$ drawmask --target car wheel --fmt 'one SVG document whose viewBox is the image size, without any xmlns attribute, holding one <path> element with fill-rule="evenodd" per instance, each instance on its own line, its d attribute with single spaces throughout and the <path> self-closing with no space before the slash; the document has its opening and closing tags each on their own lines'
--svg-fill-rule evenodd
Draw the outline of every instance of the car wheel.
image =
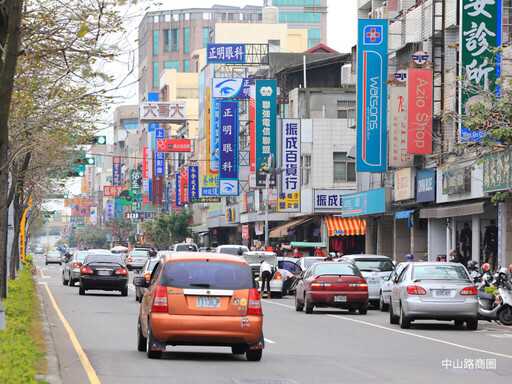
<svg viewBox="0 0 512 384">
<path fill-rule="evenodd" d="M 135 301 L 139 302 L 139 297 L 138 290 L 137 288 L 139 287 L 136 287 L 135 290 Z"/>
<path fill-rule="evenodd" d="M 70 277 L 69 282 L 69 286 L 75 286 L 75 280 Z"/>
<path fill-rule="evenodd" d="M 282 292 L 274 292 L 274 297 L 278 298 L 282 298 L 283 296 Z"/>
<path fill-rule="evenodd" d="M 360 309 L 359 307 L 359 314 L 362 315 L 366 315 L 368 310 L 369 309 L 365 308 L 361 307 Z"/>
<path fill-rule="evenodd" d="M 156 359 L 160 358 L 162 354 L 161 350 L 156 351 L 150 349 L 150 346 L 155 340 L 152 334 L 150 322 L 148 320 L 148 329 L 146 341 L 146 353 L 148 358 L 152 359 Z"/>
<path fill-rule="evenodd" d="M 503 325 L 507 325 L 508 326 L 512 325 L 512 308 L 509 306 L 507 306 L 505 307 L 499 311 L 498 315 L 498 319 Z"/>
<path fill-rule="evenodd" d="M 127 287 L 121 290 L 121 296 L 126 296 L 124 297 L 128 296 L 128 289 Z"/>
<path fill-rule="evenodd" d="M 45 265 L 48 265 L 47 261 L 46 263 L 45 261 Z"/>
<path fill-rule="evenodd" d="M 313 309 L 314 307 L 309 301 L 307 297 L 305 295 L 305 313 L 309 314 L 313 313 Z"/>
<path fill-rule="evenodd" d="M 63 271 L 62 276 L 62 284 L 64 285 L 68 285 L 69 280 L 67 280 L 65 279 L 65 275 Z"/>
<path fill-rule="evenodd" d="M 79 288 L 79 295 L 85 295 L 85 290 L 81 285 Z"/>
<path fill-rule="evenodd" d="M 356 309 L 354 308 L 350 308 L 348 309 L 349 313 L 355 313 Z"/>
<path fill-rule="evenodd" d="M 146 352 L 147 346 L 147 341 L 143 334 L 140 323 L 140 317 L 139 315 L 137 326 L 137 350 L 140 352 Z"/>
<path fill-rule="evenodd" d="M 262 354 L 263 350 L 261 349 L 256 349 L 252 350 L 248 350 L 246 353 L 246 357 L 248 361 L 260 361 L 262 357 Z"/>
<path fill-rule="evenodd" d="M 297 294 L 295 297 L 295 310 L 299 312 L 302 312 L 304 307 L 304 305 L 302 304 L 300 304 L 299 299 Z"/>
<path fill-rule="evenodd" d="M 466 322 L 466 326 L 468 330 L 477 330 L 478 326 L 478 319 L 476 318 L 472 319 L 468 319 Z"/>
<path fill-rule="evenodd" d="M 241 355 L 245 353 L 247 349 L 243 346 L 231 346 L 232 354 L 237 355 Z"/>
<path fill-rule="evenodd" d="M 379 303 L 379 310 L 383 312 L 385 312 L 389 309 L 389 305 L 384 302 L 384 300 L 382 292 L 380 292 Z"/>
<path fill-rule="evenodd" d="M 464 323 L 464 320 L 455 320 L 454 323 L 456 327 L 462 327 Z"/>
<path fill-rule="evenodd" d="M 390 324 L 398 324 L 399 322 L 399 317 L 394 315 L 392 303 L 391 299 L 390 302 L 390 306 L 389 311 L 390 317 Z"/>
<path fill-rule="evenodd" d="M 400 318 L 399 320 L 400 328 L 405 329 L 406 329 L 410 328 L 411 324 L 411 320 L 405 316 L 403 309 L 403 307 L 401 307 Z"/>
</svg>

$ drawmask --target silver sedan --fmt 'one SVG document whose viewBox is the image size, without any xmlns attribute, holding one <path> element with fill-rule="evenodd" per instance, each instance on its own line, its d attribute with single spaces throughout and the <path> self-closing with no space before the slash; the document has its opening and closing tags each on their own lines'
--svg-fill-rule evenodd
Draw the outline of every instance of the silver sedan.
<svg viewBox="0 0 512 384">
<path fill-rule="evenodd" d="M 462 326 L 465 321 L 469 330 L 476 330 L 478 326 L 477 313 L 478 309 L 477 290 L 464 266 L 457 263 L 435 262 L 427 263 L 422 262 L 418 263 L 408 263 L 397 278 L 394 278 L 391 294 L 390 309 L 390 324 L 400 324 L 400 328 L 409 328 L 412 321 L 423 319 L 436 320 L 455 321 L 455 326 Z"/>
</svg>

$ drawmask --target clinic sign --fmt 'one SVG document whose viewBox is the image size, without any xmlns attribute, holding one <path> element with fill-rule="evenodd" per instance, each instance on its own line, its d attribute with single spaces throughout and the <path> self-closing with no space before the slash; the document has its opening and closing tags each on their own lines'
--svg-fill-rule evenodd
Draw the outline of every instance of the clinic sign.
<svg viewBox="0 0 512 384">
<path fill-rule="evenodd" d="M 388 35 L 388 20 L 367 19 L 360 19 L 358 26 L 358 56 L 357 61 L 358 65 L 357 94 L 357 156 L 356 160 L 357 172 L 387 172 L 387 166 L 387 87 L 385 83 L 387 79 Z"/>
<path fill-rule="evenodd" d="M 461 16 L 460 47 L 460 61 L 462 68 L 462 85 L 460 101 L 460 112 L 464 117 L 469 111 L 470 104 L 485 101 L 485 95 L 479 92 L 483 91 L 496 91 L 496 80 L 500 75 L 500 61 L 492 51 L 502 44 L 502 0 L 462 0 L 460 12 Z M 470 131 L 465 127 L 461 127 L 461 142 L 480 141 L 485 133 Z"/>
<path fill-rule="evenodd" d="M 213 44 L 209 43 L 207 46 L 207 63 L 225 63 L 229 64 L 240 63 L 245 63 L 245 44 Z"/>
<path fill-rule="evenodd" d="M 239 170 L 238 164 L 239 156 L 238 140 L 239 136 L 238 111 L 238 101 L 220 101 L 220 128 L 219 132 L 220 138 L 220 152 L 219 175 L 219 187 L 220 195 L 225 196 L 237 196 L 239 193 L 239 182 L 238 178 Z"/>
<path fill-rule="evenodd" d="M 248 99 L 250 96 L 250 87 L 253 83 L 253 78 L 212 78 L 212 96 L 217 99 Z"/>
<path fill-rule="evenodd" d="M 277 147 L 277 85 L 276 80 L 256 80 L 256 114 L 255 112 L 256 125 L 256 187 L 265 187 L 265 173 L 260 170 L 266 166 L 270 155 L 277 159 L 276 155 Z M 270 186 L 275 186 L 275 176 L 270 178 Z"/>
<path fill-rule="evenodd" d="M 433 71 L 430 69 L 408 69 L 408 76 L 407 90 L 408 108 L 407 114 L 408 118 L 408 127 L 407 150 L 408 154 L 420 155 L 424 155 L 432 153 L 432 125 L 433 103 L 432 97 L 433 91 Z"/>
</svg>

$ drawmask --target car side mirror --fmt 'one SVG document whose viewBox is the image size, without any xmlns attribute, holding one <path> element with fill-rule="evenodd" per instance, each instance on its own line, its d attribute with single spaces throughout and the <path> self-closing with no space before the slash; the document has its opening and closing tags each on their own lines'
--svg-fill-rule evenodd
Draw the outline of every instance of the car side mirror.
<svg viewBox="0 0 512 384">
<path fill-rule="evenodd" d="M 394 275 L 391 279 L 391 280 L 393 283 L 397 283 L 397 277 L 395 276 Z"/>
<path fill-rule="evenodd" d="M 388 281 L 390 280 L 390 277 L 388 276 L 386 276 L 382 278 L 383 280 Z"/>
<path fill-rule="evenodd" d="M 146 282 L 146 278 L 143 276 L 138 276 L 133 278 L 133 284 L 134 286 L 145 287 L 147 288 L 149 285 L 150 284 Z"/>
</svg>

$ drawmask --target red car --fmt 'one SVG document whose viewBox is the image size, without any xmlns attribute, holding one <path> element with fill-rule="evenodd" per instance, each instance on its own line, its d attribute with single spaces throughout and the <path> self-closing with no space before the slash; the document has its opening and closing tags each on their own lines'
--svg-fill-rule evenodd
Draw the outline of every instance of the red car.
<svg viewBox="0 0 512 384">
<path fill-rule="evenodd" d="M 357 308 L 360 314 L 366 314 L 369 305 L 368 294 L 368 286 L 366 281 L 359 270 L 354 264 L 346 262 L 319 262 L 312 265 L 305 271 L 296 288 L 295 305 L 296 311 L 302 311 L 305 306 L 305 313 L 312 313 L 315 306 L 320 307 L 333 307 L 347 309 L 353 313 Z"/>
</svg>

